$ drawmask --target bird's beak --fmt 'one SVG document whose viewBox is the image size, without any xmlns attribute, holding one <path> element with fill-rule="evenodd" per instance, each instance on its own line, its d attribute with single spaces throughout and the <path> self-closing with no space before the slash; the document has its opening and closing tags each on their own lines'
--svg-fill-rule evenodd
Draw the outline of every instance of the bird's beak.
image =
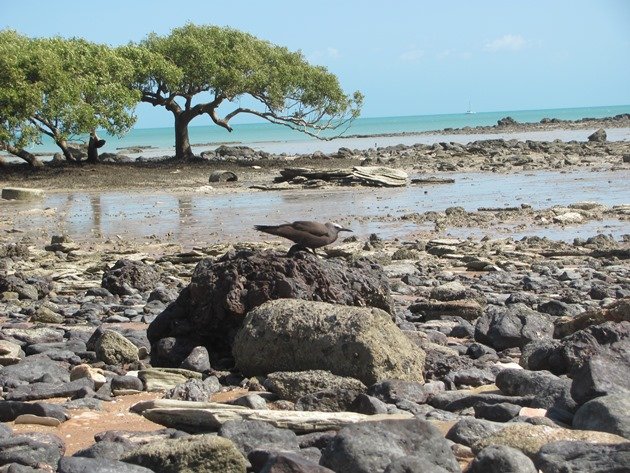
<svg viewBox="0 0 630 473">
<path fill-rule="evenodd" d="M 350 229 L 346 228 L 343 228 L 339 229 L 339 232 L 345 231 L 348 232 L 354 232 Z"/>
</svg>

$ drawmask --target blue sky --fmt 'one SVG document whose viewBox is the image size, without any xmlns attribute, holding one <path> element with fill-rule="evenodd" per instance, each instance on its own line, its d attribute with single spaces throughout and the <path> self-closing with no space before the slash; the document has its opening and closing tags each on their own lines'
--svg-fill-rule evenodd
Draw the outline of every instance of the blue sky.
<svg viewBox="0 0 630 473">
<path fill-rule="evenodd" d="M 90 1 L 0 0 L 0 29 L 11 28 L 29 36 L 77 36 L 114 45 L 141 40 L 151 30 L 161 35 L 188 22 L 235 27 L 294 50 L 300 49 L 312 63 L 323 65 L 338 76 L 345 91 L 361 90 L 366 98 L 362 115 L 367 117 L 458 113 L 468 108 L 469 100 L 476 111 L 497 111 L 630 104 L 630 0 L 499 0 L 381 1 L 365 0 L 304 2 L 277 0 L 220 1 L 202 0 L 124 0 Z M 139 109 L 139 127 L 170 126 L 173 120 L 167 111 L 142 105 Z"/>
</svg>

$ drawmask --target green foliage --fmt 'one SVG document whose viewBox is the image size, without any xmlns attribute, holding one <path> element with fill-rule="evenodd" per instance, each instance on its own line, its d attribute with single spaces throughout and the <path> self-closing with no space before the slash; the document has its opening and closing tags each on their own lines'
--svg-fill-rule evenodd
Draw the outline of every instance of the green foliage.
<svg viewBox="0 0 630 473">
<path fill-rule="evenodd" d="M 168 61 L 180 74 L 164 67 L 145 72 L 144 78 L 139 81 L 144 101 L 166 107 L 175 113 L 190 111 L 194 116 L 207 113 L 219 124 L 228 128 L 227 123 L 237 113 L 248 113 L 304 131 L 335 128 L 348 119 L 357 118 L 364 97 L 359 93 L 349 96 L 343 92 L 336 77 L 324 68 L 310 65 L 301 54 L 259 39 L 247 33 L 225 27 L 188 25 L 173 30 L 168 36 L 149 35 L 137 48 L 157 54 Z M 261 106 L 255 110 L 239 107 L 222 119 L 213 116 L 219 104 L 225 100 L 232 101 L 246 95 L 255 98 Z M 209 92 L 215 96 L 212 103 L 193 105 L 193 97 L 202 92 Z M 183 110 L 176 101 L 177 97 L 184 99 L 185 104 Z"/>
<path fill-rule="evenodd" d="M 6 143 L 21 148 L 34 141 L 38 133 L 28 120 L 35 112 L 40 102 L 41 83 L 28 76 L 29 63 L 30 59 L 25 53 L 29 43 L 29 39 L 11 30 L 2 30 L 0 34 L 0 143 Z"/>
<path fill-rule="evenodd" d="M 11 31 L 0 31 L 0 118 L 0 141 L 22 148 L 40 141 L 42 134 L 49 135 L 58 143 L 102 128 L 112 135 L 121 135 L 128 131 L 136 121 L 133 111 L 141 96 L 140 92 L 128 86 L 136 71 L 132 62 L 108 46 L 91 43 L 82 39 L 47 38 L 30 39 Z"/>
</svg>

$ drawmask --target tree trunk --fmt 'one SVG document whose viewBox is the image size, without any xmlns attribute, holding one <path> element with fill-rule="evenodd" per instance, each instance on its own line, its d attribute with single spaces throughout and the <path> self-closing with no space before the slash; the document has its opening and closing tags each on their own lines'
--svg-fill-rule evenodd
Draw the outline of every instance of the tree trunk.
<svg viewBox="0 0 630 473">
<path fill-rule="evenodd" d="M 175 121 L 175 146 L 176 158 L 180 160 L 186 160 L 194 157 L 189 140 L 188 129 L 188 125 L 192 118 L 183 113 L 174 113 Z"/>
<path fill-rule="evenodd" d="M 78 161 L 72 154 L 68 148 L 67 143 L 65 140 L 55 140 L 55 142 L 59 147 L 62 151 L 63 154 L 66 159 L 67 160 L 71 162 L 78 162 Z"/>
<path fill-rule="evenodd" d="M 36 158 L 33 154 L 21 148 L 16 148 L 6 143 L 5 149 L 10 153 L 24 160 L 32 166 L 35 167 L 39 167 L 43 166 L 42 162 Z"/>
<path fill-rule="evenodd" d="M 98 149 L 105 145 L 105 140 L 99 139 L 95 131 L 91 131 L 90 137 L 88 145 L 87 156 L 87 161 L 90 163 L 98 163 L 99 161 L 98 153 Z"/>
</svg>

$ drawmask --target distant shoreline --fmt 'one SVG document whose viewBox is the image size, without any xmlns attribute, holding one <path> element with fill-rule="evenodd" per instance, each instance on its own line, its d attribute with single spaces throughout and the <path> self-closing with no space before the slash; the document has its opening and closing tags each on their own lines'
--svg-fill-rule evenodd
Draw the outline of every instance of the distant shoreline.
<svg viewBox="0 0 630 473">
<path fill-rule="evenodd" d="M 445 134 L 465 134 L 469 135 L 489 133 L 502 133 L 536 131 L 543 131 L 563 129 L 581 129 L 594 127 L 609 128 L 625 128 L 630 127 L 630 114 L 626 113 L 609 117 L 599 118 L 584 118 L 576 120 L 565 120 L 554 118 L 544 118 L 538 122 L 519 122 L 508 116 L 500 120 L 496 125 L 455 128 L 446 128 L 435 130 L 408 132 L 375 134 L 370 134 L 362 135 L 358 134 L 350 135 L 343 135 L 343 138 L 393 137 L 398 136 Z"/>
</svg>

